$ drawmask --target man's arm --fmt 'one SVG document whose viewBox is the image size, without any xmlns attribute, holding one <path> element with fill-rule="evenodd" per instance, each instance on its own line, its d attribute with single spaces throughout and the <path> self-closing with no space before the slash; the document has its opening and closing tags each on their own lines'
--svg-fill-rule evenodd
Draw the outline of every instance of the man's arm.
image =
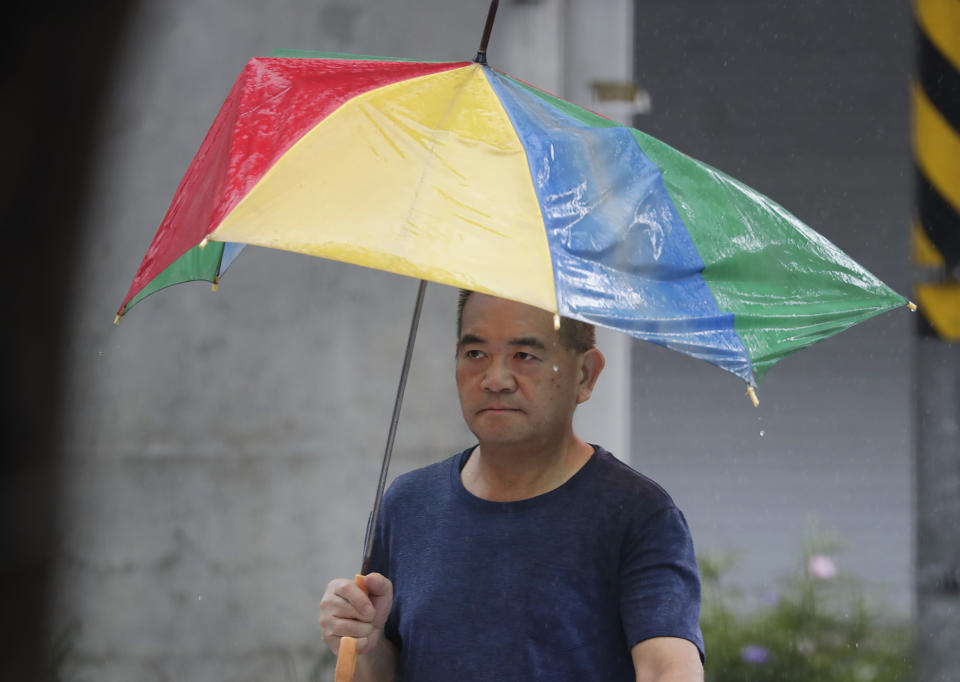
<svg viewBox="0 0 960 682">
<path fill-rule="evenodd" d="M 704 682 L 704 673 L 697 647 L 688 640 L 676 637 L 655 637 L 641 642 L 632 647 L 631 652 L 637 682 Z"/>
<path fill-rule="evenodd" d="M 358 659 L 355 678 L 355 682 L 389 682 L 394 679 L 398 657 L 396 647 L 383 635 L 383 629 L 392 605 L 393 592 L 392 583 L 381 574 L 371 573 L 365 577 L 366 593 L 350 579 L 336 579 L 330 582 L 320 603 L 320 622 L 323 639 L 334 653 L 338 652 L 341 638 L 345 636 L 357 638 Z"/>
</svg>

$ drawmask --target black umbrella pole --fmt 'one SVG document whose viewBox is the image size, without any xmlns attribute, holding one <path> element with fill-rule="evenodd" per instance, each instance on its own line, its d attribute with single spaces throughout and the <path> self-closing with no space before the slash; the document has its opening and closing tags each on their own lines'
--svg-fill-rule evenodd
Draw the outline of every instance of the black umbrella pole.
<svg viewBox="0 0 960 682">
<path fill-rule="evenodd" d="M 488 14 L 483 32 L 479 49 L 473 61 L 481 64 L 487 64 L 486 55 L 489 40 L 499 4 L 499 0 L 492 0 L 488 12 Z"/>
<path fill-rule="evenodd" d="M 427 283 L 425 280 L 421 280 L 419 285 L 397 392 L 391 420 L 376 493 L 373 508 L 369 518 L 365 535 L 361 575 L 366 575 L 369 571 L 369 566 L 372 550 L 373 539 L 378 519 L 399 419 L 402 401 L 408 376 Z"/>
</svg>

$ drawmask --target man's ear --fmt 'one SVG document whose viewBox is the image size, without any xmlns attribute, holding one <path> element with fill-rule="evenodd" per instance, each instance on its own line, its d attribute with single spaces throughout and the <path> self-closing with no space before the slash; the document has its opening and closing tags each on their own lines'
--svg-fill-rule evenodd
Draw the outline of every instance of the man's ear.
<svg viewBox="0 0 960 682">
<path fill-rule="evenodd" d="M 584 353 L 580 361 L 580 366 L 577 399 L 578 404 L 585 402 L 590 398 L 593 389 L 605 365 L 605 359 L 602 353 L 596 348 L 591 348 Z"/>
</svg>

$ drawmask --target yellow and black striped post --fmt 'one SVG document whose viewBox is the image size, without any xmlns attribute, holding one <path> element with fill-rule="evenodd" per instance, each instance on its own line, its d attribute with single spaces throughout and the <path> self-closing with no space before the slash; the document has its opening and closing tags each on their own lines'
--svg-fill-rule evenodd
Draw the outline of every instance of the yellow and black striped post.
<svg viewBox="0 0 960 682">
<path fill-rule="evenodd" d="M 912 88 L 912 138 L 916 175 L 916 213 L 912 229 L 914 261 L 924 269 L 915 291 L 920 313 L 915 352 L 915 466 L 914 470 L 915 538 L 914 567 L 916 598 L 914 669 L 912 678 L 918 682 L 957 679 L 960 661 L 957 633 L 960 629 L 960 515 L 960 454 L 956 435 L 960 426 L 960 215 L 960 0 L 914 0 L 917 34 L 917 72 Z"/>
<path fill-rule="evenodd" d="M 917 50 L 915 79 L 912 85 L 912 145 L 916 171 L 915 210 L 912 232 L 913 258 L 917 265 L 929 269 L 926 280 L 916 285 L 916 299 L 924 319 L 923 329 L 947 341 L 960 341 L 960 0 L 914 0 L 914 8 L 917 26 Z"/>
</svg>

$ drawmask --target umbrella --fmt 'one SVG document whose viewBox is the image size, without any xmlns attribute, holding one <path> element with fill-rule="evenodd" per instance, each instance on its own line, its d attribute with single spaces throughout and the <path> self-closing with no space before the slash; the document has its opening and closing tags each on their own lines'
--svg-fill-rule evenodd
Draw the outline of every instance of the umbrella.
<svg viewBox="0 0 960 682">
<path fill-rule="evenodd" d="M 782 207 L 733 179 L 647 135 L 576 107 L 478 62 L 439 63 L 282 51 L 247 63 L 186 174 L 117 314 L 122 315 L 146 295 L 175 282 L 200 279 L 216 283 L 245 243 L 312 254 L 514 299 L 569 317 L 605 326 L 701 358 L 744 379 L 752 388 L 777 360 L 887 309 L 906 304 L 905 300 Z"/>
<path fill-rule="evenodd" d="M 234 85 L 182 181 L 118 311 L 117 320 L 144 297 L 167 286 L 188 280 L 218 281 L 246 244 L 311 254 L 415 277 L 421 281 L 365 552 L 378 511 L 426 280 L 520 301 L 563 316 L 608 327 L 709 362 L 743 379 L 755 403 L 754 387 L 775 362 L 792 353 L 907 301 L 782 207 L 734 179 L 641 132 L 564 101 L 487 65 L 486 46 L 496 9 L 493 0 L 477 57 L 467 62 L 431 62 L 356 55 L 283 50 L 248 62 Z"/>
</svg>

